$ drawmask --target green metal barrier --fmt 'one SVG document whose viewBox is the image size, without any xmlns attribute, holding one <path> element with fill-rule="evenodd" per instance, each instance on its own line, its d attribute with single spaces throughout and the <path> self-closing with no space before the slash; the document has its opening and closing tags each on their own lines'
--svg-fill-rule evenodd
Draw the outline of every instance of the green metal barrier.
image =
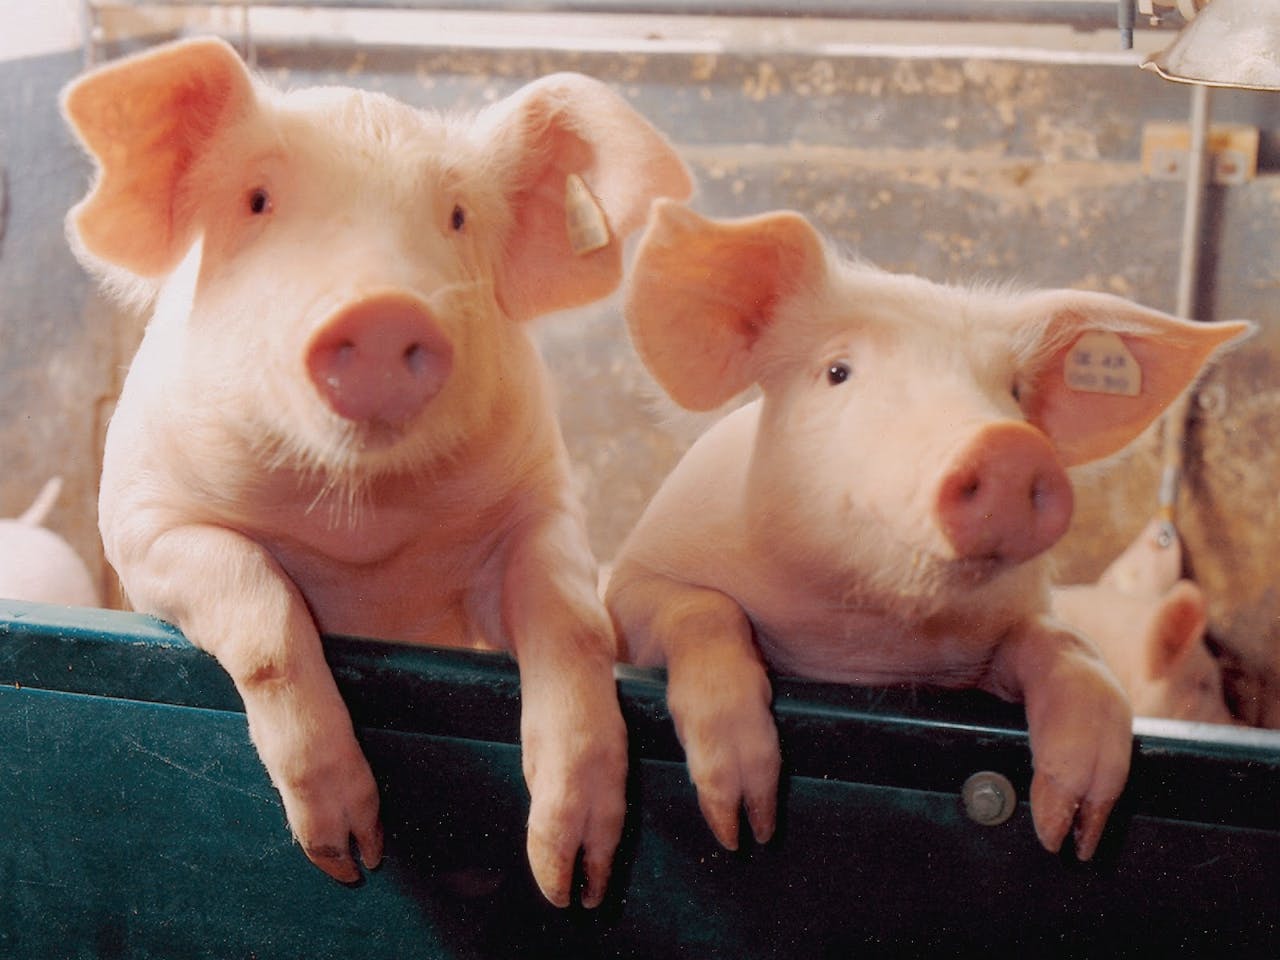
<svg viewBox="0 0 1280 960">
<path fill-rule="evenodd" d="M 786 765 L 780 830 L 772 843 L 732 854 L 719 850 L 701 819 L 665 709 L 661 675 L 621 670 L 619 687 L 633 745 L 629 816 L 609 899 L 598 911 L 557 910 L 543 903 L 524 863 L 526 799 L 519 759 L 517 673 L 508 657 L 331 637 L 325 649 L 383 793 L 386 863 L 354 889 L 337 885 L 310 865 L 290 840 L 280 805 L 250 744 L 238 695 L 218 665 L 170 628 L 139 615 L 0 602 L 0 957 L 40 958 L 617 957 L 751 957 L 950 956 L 977 949 L 1035 948 L 1035 955 L 1149 955 L 1160 949 L 1239 957 L 1276 956 L 1280 934 L 1280 733 L 1167 724 L 1138 733 L 1131 782 L 1093 863 L 1047 854 L 1036 843 L 1026 802 L 1030 765 L 1022 711 L 980 694 L 851 687 L 778 680 L 776 706 Z M 980 769 L 1003 773 L 1022 799 L 1011 819 L 996 827 L 969 820 L 959 797 L 964 779 Z"/>
</svg>

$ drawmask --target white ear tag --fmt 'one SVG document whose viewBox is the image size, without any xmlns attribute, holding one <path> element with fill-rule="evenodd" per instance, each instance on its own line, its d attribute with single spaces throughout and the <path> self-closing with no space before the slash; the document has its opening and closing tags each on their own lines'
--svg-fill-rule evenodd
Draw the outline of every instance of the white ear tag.
<svg viewBox="0 0 1280 960">
<path fill-rule="evenodd" d="M 569 174 L 566 179 L 565 195 L 566 228 L 571 248 L 576 255 L 582 256 L 606 247 L 610 242 L 609 229 L 603 211 L 585 183 L 578 174 Z"/>
<path fill-rule="evenodd" d="M 1064 363 L 1064 378 L 1067 386 L 1076 391 L 1127 396 L 1136 396 L 1141 392 L 1142 370 L 1119 335 L 1108 331 L 1091 331 L 1081 335 L 1066 355 Z"/>
</svg>

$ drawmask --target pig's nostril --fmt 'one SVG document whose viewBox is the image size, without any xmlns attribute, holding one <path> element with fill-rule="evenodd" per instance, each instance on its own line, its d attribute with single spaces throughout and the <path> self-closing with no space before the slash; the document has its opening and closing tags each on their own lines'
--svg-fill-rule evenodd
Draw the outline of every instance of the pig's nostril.
<svg viewBox="0 0 1280 960">
<path fill-rule="evenodd" d="M 1045 504 L 1048 493 L 1042 478 L 1036 478 L 1031 485 L 1030 494 L 1030 502 L 1033 510 L 1039 511 Z"/>
<path fill-rule="evenodd" d="M 405 348 L 402 356 L 405 366 L 411 375 L 418 376 L 422 375 L 426 372 L 430 359 L 430 353 L 427 347 L 421 343 L 414 343 Z"/>
<path fill-rule="evenodd" d="M 308 348 L 307 365 L 311 377 L 328 406 L 339 415 L 349 420 L 404 424 L 413 417 L 440 391 L 452 368 L 453 349 L 447 337 L 440 331 L 426 306 L 410 297 L 394 294 L 369 298 L 337 313 L 323 325 Z"/>
<path fill-rule="evenodd" d="M 958 557 L 996 565 L 1017 564 L 1047 549 L 1064 533 L 1071 514 L 1071 487 L 1046 438 L 1028 424 L 993 424 L 978 431 L 957 456 L 959 467 L 943 482 L 935 509 L 942 533 Z"/>
</svg>

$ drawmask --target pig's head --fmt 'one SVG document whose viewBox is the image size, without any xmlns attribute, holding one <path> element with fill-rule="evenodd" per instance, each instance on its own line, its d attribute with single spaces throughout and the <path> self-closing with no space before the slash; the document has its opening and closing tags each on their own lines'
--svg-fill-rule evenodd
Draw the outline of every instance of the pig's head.
<svg viewBox="0 0 1280 960">
<path fill-rule="evenodd" d="M 634 267 L 626 306 L 633 339 L 646 366 L 675 401 L 690 409 L 713 409 L 755 383 L 764 394 L 747 484 L 749 534 L 767 555 L 839 590 L 847 602 L 873 606 L 912 604 L 911 615 L 925 617 L 979 586 L 1005 584 L 1010 596 L 1028 591 L 1030 571 L 1044 579 L 1036 559 L 1066 531 L 1072 512 L 1072 489 L 1065 469 L 1114 454 L 1140 432 L 1193 380 L 1214 348 L 1249 329 L 1245 323 L 1192 324 L 1107 295 L 1062 290 L 1018 295 L 992 289 L 959 289 L 838 259 L 802 216 L 784 211 L 736 221 L 709 221 L 673 202 L 656 203 Z"/>
<path fill-rule="evenodd" d="M 1136 715 L 1201 722 L 1230 723 L 1234 722 L 1225 701 L 1221 666 L 1206 645 L 1207 601 L 1202 590 L 1192 581 L 1180 579 L 1159 594 L 1132 593 L 1117 587 L 1105 575 L 1098 583 L 1054 589 L 1051 610 L 1056 617 L 1086 634 L 1096 645 L 1113 672 L 1124 686 Z"/>
<path fill-rule="evenodd" d="M 282 93 L 254 80 L 232 48 L 217 39 L 176 43 L 99 69 L 70 85 L 63 99 L 65 116 L 99 167 L 93 190 L 68 216 L 69 235 L 81 260 L 121 287 L 159 297 L 153 326 L 168 337 L 188 388 L 272 456 L 327 470 L 392 471 L 443 455 L 495 417 L 503 391 L 536 390 L 522 320 L 603 298 L 621 281 L 622 239 L 640 226 L 653 197 L 688 195 L 686 170 L 662 137 L 608 87 L 584 76 L 563 74 L 536 81 L 475 117 L 445 117 L 420 111 L 382 95 L 343 88 L 316 88 Z"/>
</svg>

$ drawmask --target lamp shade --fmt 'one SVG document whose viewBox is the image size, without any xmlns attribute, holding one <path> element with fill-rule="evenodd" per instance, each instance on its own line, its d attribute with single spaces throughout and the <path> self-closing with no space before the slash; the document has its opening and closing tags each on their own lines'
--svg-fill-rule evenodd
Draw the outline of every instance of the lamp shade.
<svg viewBox="0 0 1280 960">
<path fill-rule="evenodd" d="M 1280 0 L 1213 0 L 1182 29 L 1173 43 L 1141 64 L 1144 69 L 1153 69 L 1168 80 L 1213 86 L 1268 90 L 1280 90 Z"/>
</svg>

